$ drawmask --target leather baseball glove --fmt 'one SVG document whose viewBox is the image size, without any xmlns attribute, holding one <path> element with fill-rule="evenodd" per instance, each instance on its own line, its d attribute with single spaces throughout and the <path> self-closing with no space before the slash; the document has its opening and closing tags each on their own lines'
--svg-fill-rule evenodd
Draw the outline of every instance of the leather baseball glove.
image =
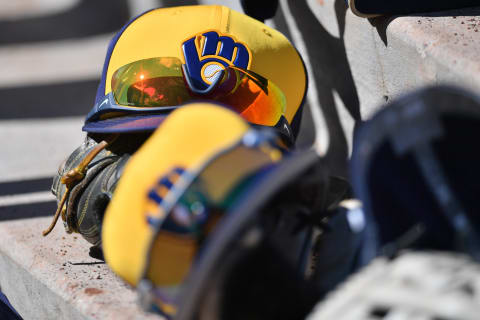
<svg viewBox="0 0 480 320">
<path fill-rule="evenodd" d="M 148 137 L 148 134 L 140 134 L 125 134 L 113 136 L 87 136 L 85 140 L 64 162 L 59 168 L 58 173 L 53 179 L 52 192 L 57 198 L 58 207 L 53 220 L 49 228 L 43 232 L 44 236 L 48 235 L 53 229 L 60 216 L 63 221 L 66 233 L 78 233 L 95 247 L 100 247 L 101 243 L 100 235 L 103 216 L 121 174 L 124 166 L 130 157 Z"/>
</svg>

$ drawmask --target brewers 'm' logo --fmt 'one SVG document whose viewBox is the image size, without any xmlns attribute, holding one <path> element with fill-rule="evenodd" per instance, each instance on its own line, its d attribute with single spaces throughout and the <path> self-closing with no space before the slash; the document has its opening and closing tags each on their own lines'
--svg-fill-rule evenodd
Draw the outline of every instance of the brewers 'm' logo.
<svg viewBox="0 0 480 320">
<path fill-rule="evenodd" d="M 157 183 L 150 189 L 147 195 L 146 221 L 149 225 L 155 228 L 163 221 L 167 213 L 164 207 L 164 199 L 166 195 L 170 192 L 181 175 L 185 173 L 185 169 L 177 167 L 170 171 L 166 175 L 159 179 Z"/>
<path fill-rule="evenodd" d="M 244 69 L 247 69 L 250 65 L 251 59 L 251 55 L 250 51 L 246 45 L 235 41 L 231 36 L 225 35 L 221 35 L 215 31 L 208 31 L 193 37 L 185 41 L 182 46 L 185 62 L 185 72 L 190 84 L 194 89 L 201 90 L 207 89 L 217 78 L 220 74 L 220 71 L 231 65 Z"/>
</svg>

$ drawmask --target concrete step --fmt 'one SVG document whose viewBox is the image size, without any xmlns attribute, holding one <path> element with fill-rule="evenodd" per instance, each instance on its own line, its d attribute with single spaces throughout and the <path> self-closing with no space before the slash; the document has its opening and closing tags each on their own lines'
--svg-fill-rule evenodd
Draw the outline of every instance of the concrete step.
<svg viewBox="0 0 480 320">
<path fill-rule="evenodd" d="M 47 227 L 51 221 L 51 217 L 41 217 L 0 222 L 0 288 L 7 296 L 12 304 L 24 319 L 159 319 L 163 318 L 145 313 L 137 307 L 135 291 L 113 273 L 104 262 L 89 257 L 89 244 L 79 236 L 66 235 L 60 222 L 49 236 L 43 237 L 40 232 Z"/>
<path fill-rule="evenodd" d="M 273 20 L 275 26 L 290 37 L 306 61 L 310 79 L 307 99 L 316 128 L 316 144 L 321 153 L 326 154 L 333 172 L 337 174 L 347 174 L 347 161 L 351 150 L 353 133 L 356 124 L 359 120 L 368 118 L 387 102 L 406 92 L 422 86 L 449 83 L 468 88 L 480 93 L 480 62 L 477 57 L 480 49 L 480 8 L 442 12 L 429 15 L 385 17 L 366 19 L 353 15 L 342 0 L 310 0 L 302 1 L 280 0 L 281 9 Z M 304 118 L 306 127 L 312 123 L 311 119 Z"/>
<path fill-rule="evenodd" d="M 386 17 L 367 20 L 356 17 L 349 13 L 346 19 L 345 45 L 355 84 L 358 90 L 362 116 L 367 118 L 384 102 L 406 92 L 425 85 L 446 84 L 452 84 L 480 92 L 480 62 L 478 58 L 478 53 L 480 49 L 480 8 L 473 9 L 443 12 L 425 16 Z"/>
<path fill-rule="evenodd" d="M 346 10 L 343 0 L 280 0 L 281 7 L 273 24 L 292 39 L 307 62 L 311 80 L 308 97 L 311 113 L 305 112 L 304 131 L 311 130 L 311 114 L 319 132 L 316 136 L 319 147 L 329 158 L 333 173 L 345 174 L 348 152 L 351 147 L 354 124 L 358 120 L 368 118 L 386 102 L 405 92 L 423 85 L 453 83 L 480 92 L 480 63 L 477 56 L 480 51 L 480 9 L 446 12 L 428 16 L 391 17 L 368 20 L 357 17 Z M 111 272 L 106 265 L 87 256 L 89 245 L 80 237 L 67 236 L 60 224 L 48 238 L 42 238 L 41 231 L 49 225 L 51 212 L 43 212 L 44 202 L 37 204 L 35 218 L 10 220 L 17 209 L 5 206 L 10 203 L 36 205 L 35 201 L 47 199 L 45 190 L 31 189 L 28 197 L 0 198 L 0 287 L 25 319 L 160 319 L 140 311 L 135 302 L 136 293 Z M 0 182 L 12 182 L 52 176 L 61 160 L 79 144 L 83 135 L 79 131 L 84 118 L 1 121 L 0 126 L 0 145 L 8 146 L 0 156 Z M 108 37 L 99 36 L 79 41 L 83 48 L 67 40 L 56 43 L 55 51 L 70 52 L 83 61 L 81 70 L 75 66 L 65 66 L 66 70 L 55 73 L 32 73 L 32 70 L 44 70 L 46 65 L 59 57 L 45 44 L 20 45 L 0 50 L 0 56 L 8 58 L 8 67 L 26 64 L 29 68 L 0 78 L 1 86 L 9 87 L 24 84 L 38 84 L 48 81 L 83 79 L 97 76 L 101 65 Z M 157 1 L 130 1 L 131 7 L 142 4 L 141 11 Z M 43 54 L 42 59 L 29 61 L 28 52 Z M 237 0 L 223 2 L 239 10 Z M 82 49 L 86 59 L 75 54 L 74 49 Z M 8 207 L 8 221 L 1 220 Z M 210 3 L 215 1 L 205 0 L 199 3 Z M 75 3 L 66 0 L 61 3 Z"/>
</svg>

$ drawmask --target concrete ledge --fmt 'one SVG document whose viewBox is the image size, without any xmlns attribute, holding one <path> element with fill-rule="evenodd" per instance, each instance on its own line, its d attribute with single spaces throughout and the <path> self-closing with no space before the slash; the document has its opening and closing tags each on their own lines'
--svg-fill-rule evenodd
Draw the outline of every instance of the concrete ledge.
<svg viewBox="0 0 480 320">
<path fill-rule="evenodd" d="M 345 9 L 343 0 L 320 1 L 316 0 L 299 1 L 281 0 L 281 9 L 274 20 L 275 26 L 291 38 L 307 61 L 311 80 L 308 100 L 310 107 L 325 119 L 316 121 L 319 130 L 327 131 L 316 136 L 320 140 L 329 135 L 328 157 L 333 173 L 344 174 L 355 121 L 368 118 L 387 101 L 403 93 L 425 85 L 445 83 L 452 83 L 480 92 L 480 63 L 478 56 L 480 49 L 480 9 L 446 12 L 428 16 L 388 17 L 368 20 L 357 17 Z M 50 217 L 0 222 L 0 286 L 20 313 L 26 319 L 161 319 L 155 316 L 143 313 L 136 305 L 136 293 L 112 273 L 107 266 L 87 256 L 89 245 L 80 237 L 66 235 L 60 223 L 49 237 L 43 238 L 40 232 L 50 224 Z M 11 164 L 11 170 L 3 170 L 3 179 L 17 179 L 19 172 L 27 178 L 52 175 L 50 162 L 40 161 L 34 165 L 17 157 Z M 310 129 L 311 113 L 305 112 L 304 127 Z M 49 155 L 57 150 L 62 158 L 72 150 L 48 149 Z M 11 130 L 26 132 L 17 122 L 11 122 Z M 27 144 L 17 143 L 23 149 L 11 154 L 22 154 Z M 41 132 L 46 130 L 43 122 Z M 2 135 L 10 139 L 12 135 Z M 33 139 L 29 135 L 25 141 Z"/>
<path fill-rule="evenodd" d="M 348 12 L 347 17 L 345 40 L 346 48 L 354 79 L 359 94 L 362 116 L 367 117 L 382 103 L 403 93 L 426 85 L 441 84 L 454 84 L 478 92 L 480 88 L 480 61 L 477 56 L 480 50 L 480 8 L 465 10 L 442 12 L 426 16 L 415 16 L 380 18 L 368 20 L 359 18 Z"/>
<path fill-rule="evenodd" d="M 25 319 L 163 319 L 154 315 L 142 312 L 136 304 L 136 292 L 112 273 L 106 264 L 88 256 L 89 244 L 79 236 L 66 235 L 60 222 L 52 233 L 45 239 L 40 233 L 52 220 L 48 217 L 0 222 L 0 288 L 8 297 L 12 304 Z"/>
<path fill-rule="evenodd" d="M 273 22 L 276 27 L 289 36 L 305 59 L 310 79 L 308 97 L 311 114 L 306 111 L 302 129 L 308 130 L 312 125 L 312 118 L 316 128 L 316 146 L 322 154 L 326 154 L 327 162 L 334 174 L 347 175 L 347 166 L 355 124 L 368 118 L 388 101 L 402 94 L 425 85 L 451 83 L 480 91 L 480 62 L 477 56 L 480 51 L 480 8 L 442 12 L 426 16 L 383 17 L 372 19 L 366 19 L 355 16 L 347 9 L 343 0 L 308 0 L 304 1 L 280 0 L 281 8 Z"/>
</svg>

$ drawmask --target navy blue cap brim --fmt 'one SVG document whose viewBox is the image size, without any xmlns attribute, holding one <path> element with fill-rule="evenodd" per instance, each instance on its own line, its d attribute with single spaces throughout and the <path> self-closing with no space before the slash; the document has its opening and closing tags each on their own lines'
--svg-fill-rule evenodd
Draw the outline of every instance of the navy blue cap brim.
<svg viewBox="0 0 480 320">
<path fill-rule="evenodd" d="M 156 115 L 130 116 L 126 117 L 114 118 L 92 122 L 87 122 L 82 128 L 82 130 L 91 133 L 126 133 L 131 132 L 152 131 L 156 129 L 163 121 L 169 114 L 165 114 L 163 115 Z"/>
</svg>

